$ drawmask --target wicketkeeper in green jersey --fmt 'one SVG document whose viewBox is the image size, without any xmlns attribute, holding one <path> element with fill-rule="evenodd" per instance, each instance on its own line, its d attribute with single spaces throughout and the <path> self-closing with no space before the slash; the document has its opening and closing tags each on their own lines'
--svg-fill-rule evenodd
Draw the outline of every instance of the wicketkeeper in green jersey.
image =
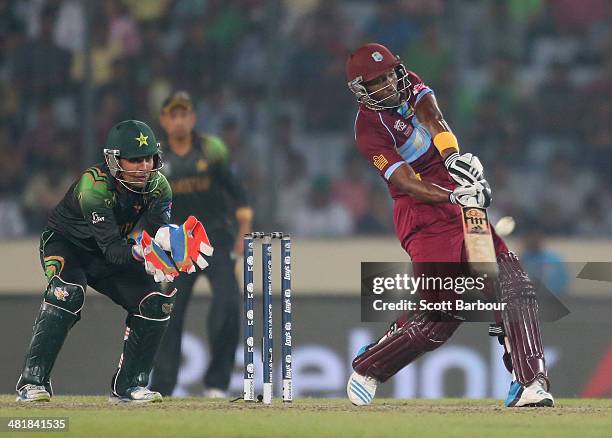
<svg viewBox="0 0 612 438">
<path fill-rule="evenodd" d="M 141 121 L 129 120 L 118 123 L 110 130 L 104 152 L 105 162 L 86 169 L 50 215 L 46 229 L 41 233 L 40 258 L 48 283 L 38 315 L 34 323 L 32 339 L 26 353 L 24 366 L 16 386 L 19 401 L 49 401 L 52 395 L 51 371 L 68 332 L 80 319 L 87 285 L 107 296 L 127 311 L 123 353 L 111 382 L 111 402 L 157 402 L 162 400 L 162 395 L 146 388 L 156 351 L 169 321 L 177 291 L 173 289 L 162 293 L 158 283 L 162 281 L 172 281 L 180 272 L 193 273 L 197 265 L 202 269 L 208 265 L 203 255 L 212 255 L 212 248 L 202 224 L 192 215 L 180 226 L 169 224 L 172 196 L 171 189 L 166 179 L 159 171 L 162 167 L 159 145 L 151 128 Z"/>
</svg>

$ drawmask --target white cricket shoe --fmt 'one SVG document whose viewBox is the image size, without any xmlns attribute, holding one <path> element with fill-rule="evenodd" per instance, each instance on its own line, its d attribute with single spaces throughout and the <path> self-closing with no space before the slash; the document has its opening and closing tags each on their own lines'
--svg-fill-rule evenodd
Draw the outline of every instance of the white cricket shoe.
<svg viewBox="0 0 612 438">
<path fill-rule="evenodd" d="M 159 392 L 152 391 L 145 387 L 138 386 L 128 388 L 125 395 L 120 396 L 116 394 L 112 393 L 109 398 L 109 402 L 114 403 L 155 403 L 162 402 L 163 399 L 162 396 Z"/>
<path fill-rule="evenodd" d="M 209 398 L 218 399 L 227 398 L 228 396 L 227 392 L 218 388 L 208 388 L 204 390 L 203 395 L 205 398 Z"/>
<path fill-rule="evenodd" d="M 350 401 L 357 406 L 361 406 L 370 404 L 374 398 L 378 382 L 373 378 L 361 375 L 356 372 L 353 372 L 350 377 L 347 384 L 347 394 Z"/>
<path fill-rule="evenodd" d="M 548 391 L 548 385 L 545 379 L 540 377 L 526 387 L 516 381 L 512 381 L 509 393 L 505 403 L 507 407 L 554 407 L 554 401 L 553 397 Z"/>
<path fill-rule="evenodd" d="M 46 390 L 45 386 L 41 385 L 26 384 L 21 388 L 17 391 L 18 395 L 15 401 L 22 402 L 49 402 L 51 398 L 50 393 Z"/>
</svg>

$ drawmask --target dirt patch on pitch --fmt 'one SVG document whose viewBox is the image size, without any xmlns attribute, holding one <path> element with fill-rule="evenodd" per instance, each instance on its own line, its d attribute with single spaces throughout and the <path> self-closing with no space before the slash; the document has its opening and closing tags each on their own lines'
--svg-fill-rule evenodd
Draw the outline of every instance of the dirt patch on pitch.
<svg viewBox="0 0 612 438">
<path fill-rule="evenodd" d="M 559 401 L 556 408 L 504 408 L 499 401 L 483 401 L 459 400 L 455 401 L 441 400 L 437 401 L 409 400 L 404 401 L 392 400 L 380 400 L 369 406 L 357 407 L 342 399 L 301 399 L 289 404 L 276 399 L 271 406 L 258 403 L 246 403 L 240 400 L 234 402 L 210 400 L 194 398 L 166 398 L 163 403 L 149 404 L 110 404 L 106 397 L 80 397 L 58 396 L 48 403 L 17 403 L 12 396 L 0 396 L 0 411 L 34 411 L 88 411 L 92 410 L 117 411 L 131 410 L 162 411 L 237 411 L 264 410 L 274 412 L 319 412 L 386 413 L 405 413 L 413 415 L 421 413 L 434 414 L 464 414 L 517 415 L 556 415 L 575 414 L 612 417 L 612 406 L 604 405 L 577 405 L 575 400 L 569 404 Z"/>
</svg>

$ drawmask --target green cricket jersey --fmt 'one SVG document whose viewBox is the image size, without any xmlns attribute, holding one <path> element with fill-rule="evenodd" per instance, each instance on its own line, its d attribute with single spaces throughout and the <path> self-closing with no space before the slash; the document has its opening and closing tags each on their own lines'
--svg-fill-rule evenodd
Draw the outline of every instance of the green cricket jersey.
<svg viewBox="0 0 612 438">
<path fill-rule="evenodd" d="M 139 194 L 128 191 L 112 176 L 106 164 L 98 164 L 86 169 L 79 179 L 73 183 L 62 200 L 51 213 L 48 220 L 48 228 L 60 234 L 76 245 L 88 251 L 99 252 L 110 262 L 116 264 L 124 264 L 132 260 L 131 245 L 128 241 L 128 237 L 132 231 L 145 229 L 153 236 L 159 227 L 169 222 L 172 199 L 172 191 L 165 177 L 159 173 L 149 179 L 147 190 L 154 189 L 151 193 Z"/>
<path fill-rule="evenodd" d="M 229 154 L 222 140 L 217 137 L 205 135 L 201 136 L 194 132 L 192 148 L 185 156 L 176 155 L 166 144 L 164 152 L 164 166 L 162 170 L 171 185 L 173 194 L 172 217 L 172 222 L 178 224 L 183 223 L 189 215 L 195 215 L 205 226 L 209 236 L 215 236 L 219 233 L 229 233 L 233 236 L 236 231 L 235 213 L 237 208 L 248 207 L 245 192 L 241 184 L 232 173 L 229 164 Z"/>
</svg>

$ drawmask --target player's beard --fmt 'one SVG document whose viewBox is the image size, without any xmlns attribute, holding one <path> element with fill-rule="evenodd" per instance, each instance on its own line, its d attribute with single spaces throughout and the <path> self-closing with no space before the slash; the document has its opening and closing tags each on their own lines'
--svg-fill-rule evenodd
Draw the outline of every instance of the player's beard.
<svg viewBox="0 0 612 438">
<path fill-rule="evenodd" d="M 401 102 L 401 96 L 399 92 L 395 92 L 395 94 L 391 96 L 383 102 L 387 102 L 382 104 L 392 106 L 399 106 Z"/>
<path fill-rule="evenodd" d="M 175 140 L 179 142 L 183 142 L 187 140 L 189 137 L 191 133 L 191 131 L 187 128 L 180 127 L 180 128 L 175 129 L 172 136 Z"/>
</svg>

